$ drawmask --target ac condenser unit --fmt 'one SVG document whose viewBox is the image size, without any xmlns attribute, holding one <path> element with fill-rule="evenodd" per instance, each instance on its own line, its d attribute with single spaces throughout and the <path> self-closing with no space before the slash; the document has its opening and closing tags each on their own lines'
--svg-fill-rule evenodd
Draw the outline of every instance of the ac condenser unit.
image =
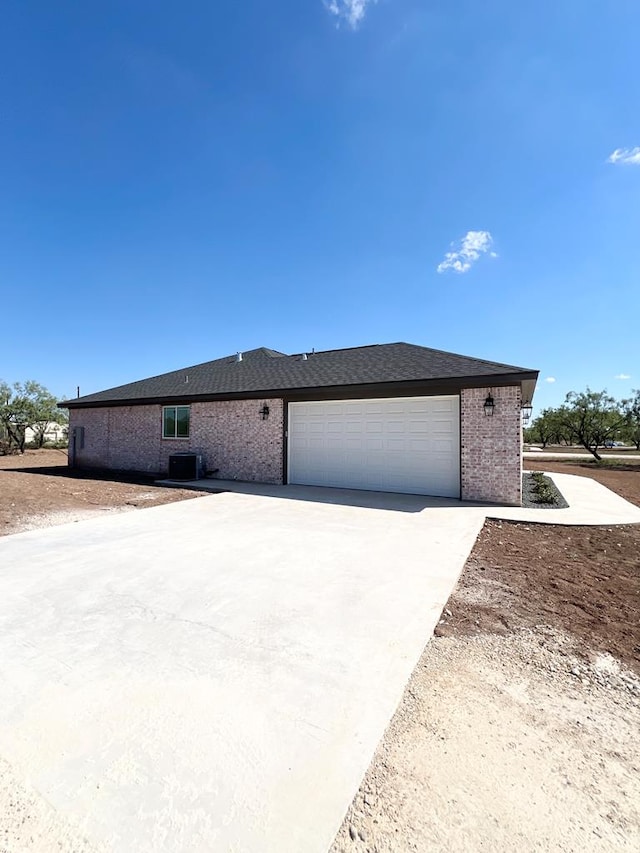
<svg viewBox="0 0 640 853">
<path fill-rule="evenodd" d="M 199 454 L 187 452 L 180 452 L 169 456 L 169 479 L 186 481 L 199 479 L 202 475 L 204 468 L 203 457 Z"/>
</svg>

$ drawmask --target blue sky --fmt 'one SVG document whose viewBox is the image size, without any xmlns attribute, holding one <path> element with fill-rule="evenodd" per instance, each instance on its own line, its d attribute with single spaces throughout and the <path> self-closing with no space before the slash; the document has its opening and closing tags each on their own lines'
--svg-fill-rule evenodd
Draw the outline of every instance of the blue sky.
<svg viewBox="0 0 640 853">
<path fill-rule="evenodd" d="M 163 0 L 113 0 L 107 4 L 27 0 L 5 3 L 0 38 L 0 271 L 3 338 L 0 379 L 38 379 L 59 396 L 86 393 L 262 345 L 289 352 L 402 340 L 541 370 L 535 408 L 560 403 L 566 391 L 605 387 L 618 398 L 640 386 L 640 115 L 638 90 L 640 7 L 635 1 L 542 0 L 532 5 L 490 0 L 270 0 L 170 3 Z"/>
</svg>

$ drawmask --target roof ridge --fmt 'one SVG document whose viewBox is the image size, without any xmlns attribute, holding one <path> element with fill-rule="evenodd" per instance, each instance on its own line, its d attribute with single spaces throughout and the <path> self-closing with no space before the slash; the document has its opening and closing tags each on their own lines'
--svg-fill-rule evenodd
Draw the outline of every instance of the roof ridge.
<svg viewBox="0 0 640 853">
<path fill-rule="evenodd" d="M 220 362 L 221 363 L 236 359 L 237 353 L 227 355 L 195 364 L 167 371 L 137 380 L 132 380 L 110 388 L 103 391 L 95 392 L 82 396 L 92 396 L 96 393 L 105 393 L 108 391 L 116 391 L 123 388 L 170 376 L 177 374 L 186 374 L 190 371 Z M 274 352 L 279 356 L 287 356 L 283 353 L 263 347 L 259 347 L 251 350 L 239 351 L 244 355 L 248 355 L 251 353 L 263 351 L 268 352 L 271 357 Z"/>
<path fill-rule="evenodd" d="M 390 345 L 388 344 L 379 344 L 371 344 L 352 347 L 345 347 L 323 350 L 314 350 L 316 349 L 302 351 L 310 354 L 317 355 L 338 352 L 344 352 L 372 348 Z M 302 355 L 302 353 L 295 354 L 298 355 Z"/>
<path fill-rule="evenodd" d="M 511 369 L 516 368 L 523 371 L 528 371 L 528 368 L 523 368 L 517 365 L 480 358 L 461 353 L 410 343 L 403 341 L 396 341 L 383 344 L 371 344 L 353 347 L 346 347 L 324 350 L 318 350 L 313 352 L 314 355 L 354 351 L 378 347 L 401 346 L 409 347 L 415 349 L 441 354 L 447 356 L 453 356 Z M 307 351 L 310 355 L 312 351 Z"/>
<path fill-rule="evenodd" d="M 260 351 L 265 353 L 271 357 L 287 357 L 287 353 L 285 353 L 265 347 L 260 347 L 252 350 L 247 351 L 247 353 L 256 352 Z"/>
<path fill-rule="evenodd" d="M 497 366 L 513 369 L 515 368 L 521 371 L 527 372 L 531 369 L 515 365 L 468 355 L 456 352 L 429 347 L 421 345 L 401 342 L 410 347 L 429 351 L 449 356 L 454 356 Z"/>
<path fill-rule="evenodd" d="M 450 379 L 456 384 L 466 378 L 473 381 L 482 376 L 489 385 L 492 378 L 512 374 L 528 375 L 535 381 L 538 371 L 400 341 L 386 344 L 375 344 L 307 352 L 308 358 L 304 359 L 304 353 L 289 355 L 262 346 L 243 353 L 243 360 L 233 354 L 126 383 L 65 402 L 71 407 L 122 400 L 157 400 L 227 394 L 232 395 L 283 391 L 304 388 L 327 388 L 343 386 L 386 385 L 391 383 L 428 382 Z M 324 359 L 323 355 L 335 356 Z"/>
</svg>

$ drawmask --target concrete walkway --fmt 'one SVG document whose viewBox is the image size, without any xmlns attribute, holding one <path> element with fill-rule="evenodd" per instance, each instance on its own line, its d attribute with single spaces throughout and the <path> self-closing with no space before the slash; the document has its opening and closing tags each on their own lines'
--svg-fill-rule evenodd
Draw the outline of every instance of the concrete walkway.
<svg viewBox="0 0 640 853">
<path fill-rule="evenodd" d="M 299 487 L 272 487 L 223 484 L 235 490 L 185 502 L 5 537 L 0 544 L 0 827 L 9 827 L 8 849 L 48 850 L 53 838 L 64 853 L 164 853 L 326 853 L 486 517 L 575 524 L 640 523 L 640 511 L 588 478 L 552 475 L 572 506 L 567 510 L 504 509 L 422 497 Z M 36 843 L 22 847 L 16 841 L 26 825 Z"/>
<path fill-rule="evenodd" d="M 588 477 L 564 474 L 551 473 L 547 474 L 554 482 L 570 507 L 562 509 L 503 508 L 489 511 L 488 516 L 511 520 L 568 525 L 611 525 L 640 523 L 640 508 L 627 501 L 600 483 Z"/>
<path fill-rule="evenodd" d="M 462 501 L 446 498 L 291 485 L 281 486 L 218 480 L 198 480 L 189 483 L 165 480 L 159 482 L 164 485 L 208 491 L 227 491 L 243 494 L 292 500 L 416 512 L 441 508 L 456 509 L 460 513 L 476 513 L 484 519 L 488 517 L 527 522 L 576 526 L 629 524 L 640 523 L 640 509 L 593 479 L 576 475 L 550 473 L 546 475 L 553 480 L 569 505 L 566 509 L 509 507 L 503 505 Z M 430 512 L 424 518 L 432 517 Z"/>
<path fill-rule="evenodd" d="M 593 454 L 586 452 L 558 452 L 546 451 L 523 451 L 523 457 L 529 459 L 544 459 L 571 462 L 584 460 L 593 461 L 594 457 Z M 603 459 L 624 460 L 634 464 L 640 460 L 640 453 L 634 449 L 623 452 L 616 452 L 604 451 L 601 447 L 599 451 Z"/>
</svg>

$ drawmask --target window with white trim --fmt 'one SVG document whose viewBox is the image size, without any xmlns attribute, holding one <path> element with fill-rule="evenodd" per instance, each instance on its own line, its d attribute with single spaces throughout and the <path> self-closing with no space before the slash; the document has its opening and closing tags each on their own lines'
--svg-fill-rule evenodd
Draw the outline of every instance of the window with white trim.
<svg viewBox="0 0 640 853">
<path fill-rule="evenodd" d="M 163 439 L 185 439 L 189 438 L 190 432 L 190 406 L 163 406 L 163 418 L 162 435 Z"/>
</svg>

